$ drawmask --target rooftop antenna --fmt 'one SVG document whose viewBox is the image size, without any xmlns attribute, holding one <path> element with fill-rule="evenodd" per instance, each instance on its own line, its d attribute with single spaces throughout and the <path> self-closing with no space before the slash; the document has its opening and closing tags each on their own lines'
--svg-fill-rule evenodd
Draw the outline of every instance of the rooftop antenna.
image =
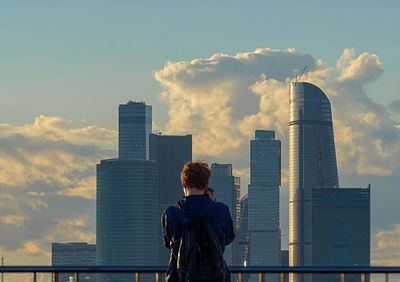
<svg viewBox="0 0 400 282">
<path fill-rule="evenodd" d="M 305 66 L 299 78 L 299 82 L 300 81 L 305 72 L 307 68 L 307 66 Z M 297 79 L 297 76 L 296 74 L 296 78 Z M 296 80 L 296 82 L 298 81 Z"/>
</svg>

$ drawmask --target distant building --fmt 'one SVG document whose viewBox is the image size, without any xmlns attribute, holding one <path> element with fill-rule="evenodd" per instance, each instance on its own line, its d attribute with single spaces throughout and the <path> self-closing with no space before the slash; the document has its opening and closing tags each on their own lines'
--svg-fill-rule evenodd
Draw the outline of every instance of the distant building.
<svg viewBox="0 0 400 282">
<path fill-rule="evenodd" d="M 157 242 L 160 234 L 158 222 L 160 222 L 159 201 L 159 183 L 158 179 L 159 169 L 155 160 L 149 160 L 150 155 L 151 111 L 151 107 L 142 102 L 130 102 L 119 106 L 119 158 L 103 160 L 97 166 L 96 229 L 97 250 L 96 261 L 98 265 L 157 265 L 159 250 Z M 132 277 L 128 274 L 98 274 L 98 280 L 117 281 L 130 281 Z"/>
<path fill-rule="evenodd" d="M 250 255 L 249 262 L 251 266 L 263 265 L 276 266 L 280 264 L 279 257 L 280 247 L 279 214 L 279 191 L 281 172 L 281 145 L 280 141 L 275 139 L 275 131 L 256 130 L 255 135 L 255 139 L 250 141 L 250 182 L 248 192 L 248 219 L 249 241 L 249 251 Z"/>
<path fill-rule="evenodd" d="M 290 266 L 312 265 L 312 234 L 311 229 L 314 224 L 312 220 L 312 192 L 315 187 L 339 187 L 333 129 L 331 107 L 329 100 L 323 91 L 315 85 L 304 82 L 292 82 L 290 86 L 289 153 L 289 168 L 290 172 L 289 195 L 289 244 Z M 292 281 L 302 281 L 301 274 L 298 280 L 294 274 Z"/>
<path fill-rule="evenodd" d="M 73 243 L 52 243 L 52 266 L 70 266 L 89 265 L 93 266 L 96 265 L 96 244 L 89 244 L 82 242 L 75 242 Z M 78 280 L 88 282 L 96 281 L 96 275 L 91 273 L 81 273 Z M 75 275 L 75 273 L 59 273 L 59 281 L 62 282 L 69 281 L 69 277 Z"/>
<path fill-rule="evenodd" d="M 249 247 L 248 224 L 248 194 L 247 194 L 241 199 L 240 204 L 240 221 L 239 232 L 237 233 L 238 249 L 238 265 L 246 266 L 248 265 L 249 255 Z"/>
<path fill-rule="evenodd" d="M 321 89 L 312 84 L 304 82 L 292 82 L 290 86 L 289 155 L 289 260 L 290 266 L 331 265 L 369 265 L 370 257 L 370 189 L 355 189 L 339 188 L 331 106 L 329 99 Z M 333 275 L 322 275 L 296 274 L 290 276 L 290 281 L 294 282 L 313 281 L 340 281 L 340 277 Z M 348 276 L 347 280 L 360 280 L 359 275 Z"/>
<path fill-rule="evenodd" d="M 129 101 L 128 103 L 119 105 L 119 117 L 118 146 L 119 158 L 149 159 L 149 135 L 152 131 L 152 107 L 142 102 L 135 102 Z"/>
<path fill-rule="evenodd" d="M 157 221 L 158 227 L 159 260 L 158 265 L 165 265 L 168 263 L 170 255 L 170 250 L 165 247 L 162 240 L 161 225 L 160 217 L 162 213 L 168 206 L 172 205 L 178 201 L 184 196 L 182 184 L 180 175 L 185 164 L 186 163 L 192 161 L 192 135 L 178 136 L 171 135 L 151 134 L 150 137 L 150 159 L 156 161 L 158 166 L 159 185 L 158 189 L 159 207 L 158 213 L 159 217 Z"/>
<path fill-rule="evenodd" d="M 312 257 L 314 266 L 349 266 L 353 265 L 364 266 L 370 266 L 370 188 L 327 188 L 321 189 L 317 188 L 313 190 L 312 211 L 312 242 L 313 248 Z M 340 275 L 313 275 L 313 281 L 340 281 Z M 360 275 L 350 275 L 346 281 L 360 281 Z"/>
<path fill-rule="evenodd" d="M 230 211 L 236 234 L 238 231 L 237 215 L 238 209 L 238 203 L 240 200 L 240 178 L 233 176 L 232 169 L 232 164 L 223 164 L 213 163 L 211 166 L 211 174 L 209 182 L 209 186 L 215 190 L 215 194 L 217 201 L 221 202 L 227 205 Z M 237 264 L 237 248 L 238 246 L 236 238 L 231 244 L 225 247 L 224 257 L 228 265 Z"/>
</svg>

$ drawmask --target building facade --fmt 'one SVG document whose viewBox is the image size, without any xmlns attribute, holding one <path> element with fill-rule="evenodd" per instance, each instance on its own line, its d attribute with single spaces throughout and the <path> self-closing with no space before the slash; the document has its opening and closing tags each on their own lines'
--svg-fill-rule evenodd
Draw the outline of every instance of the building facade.
<svg viewBox="0 0 400 282">
<path fill-rule="evenodd" d="M 73 242 L 71 243 L 52 243 L 51 247 L 52 253 L 52 266 L 77 266 L 81 265 L 88 266 L 86 265 L 92 266 L 96 265 L 96 244 L 88 244 L 85 242 Z M 92 273 L 81 273 L 79 277 L 80 281 L 91 282 L 96 281 L 96 275 Z M 69 281 L 69 277 L 74 277 L 75 273 L 59 273 L 59 281 L 66 282 L 64 281 Z"/>
<path fill-rule="evenodd" d="M 119 120 L 118 143 L 118 148 L 119 158 L 149 159 L 149 136 L 152 132 L 152 107 L 142 102 L 135 102 L 129 101 L 128 103 L 119 105 Z"/>
<path fill-rule="evenodd" d="M 330 102 L 322 90 L 312 84 L 304 82 L 292 82 L 290 86 L 289 153 L 289 172 L 290 176 L 289 191 L 289 262 L 291 266 L 312 265 L 312 194 L 313 188 L 338 187 L 339 184 L 338 179 L 331 110 Z"/>
<path fill-rule="evenodd" d="M 192 160 L 192 135 L 181 136 L 154 134 L 150 134 L 150 159 L 156 161 L 158 166 L 159 187 L 158 188 L 159 210 L 158 212 L 160 217 L 164 210 L 178 201 L 184 196 L 181 179 L 180 175 L 184 165 Z M 159 265 L 165 265 L 168 263 L 170 255 L 170 250 L 165 247 L 162 240 L 161 225 L 161 220 L 156 221 L 158 225 Z"/>
<path fill-rule="evenodd" d="M 370 194 L 369 189 L 355 189 L 339 188 L 339 184 L 334 139 L 331 106 L 329 100 L 320 88 L 312 84 L 304 82 L 292 82 L 290 86 L 289 157 L 289 266 L 329 265 L 369 265 L 370 255 L 370 214 Z M 340 278 L 330 275 L 290 275 L 290 281 L 336 281 Z M 358 280 L 357 276 L 351 278 Z"/>
<path fill-rule="evenodd" d="M 209 182 L 209 186 L 214 189 L 216 198 L 220 202 L 226 204 L 229 208 L 235 229 L 235 233 L 239 232 L 238 231 L 237 216 L 238 208 L 237 206 L 240 201 L 240 178 L 233 176 L 232 169 L 232 164 L 225 164 L 213 163 L 211 166 L 211 174 Z M 225 247 L 224 257 L 228 265 L 236 264 L 238 263 L 237 254 L 238 241 L 236 238 L 231 244 Z"/>
<path fill-rule="evenodd" d="M 369 266 L 370 262 L 370 187 L 366 188 L 339 188 L 313 189 L 312 209 L 313 209 L 312 219 L 313 223 L 312 230 L 312 264 L 315 266 L 349 266 L 353 265 L 364 266 Z M 313 281 L 340 281 L 340 275 L 313 275 Z M 360 275 L 349 275 L 346 281 L 361 281 Z"/>
<path fill-rule="evenodd" d="M 248 216 L 248 194 L 247 194 L 241 199 L 240 204 L 240 220 L 239 231 L 237 235 L 238 247 L 238 265 L 245 266 L 249 265 L 248 264 L 249 258 L 249 249 Z"/>
<path fill-rule="evenodd" d="M 250 141 L 250 182 L 248 192 L 248 221 L 249 243 L 249 265 L 255 266 L 260 265 L 276 266 L 280 264 L 279 257 L 280 250 L 279 219 L 279 191 L 281 172 L 281 145 L 280 141 L 275 139 L 275 131 L 256 130 L 255 135 L 255 139 Z"/>
<path fill-rule="evenodd" d="M 155 161 L 132 159 L 110 159 L 101 161 L 97 166 L 96 226 L 97 265 L 156 265 L 158 261 L 158 245 L 154 242 L 158 242 L 159 231 L 157 223 L 160 219 L 158 208 L 158 167 Z M 111 277 L 111 281 L 125 281 L 124 275 Z"/>
</svg>

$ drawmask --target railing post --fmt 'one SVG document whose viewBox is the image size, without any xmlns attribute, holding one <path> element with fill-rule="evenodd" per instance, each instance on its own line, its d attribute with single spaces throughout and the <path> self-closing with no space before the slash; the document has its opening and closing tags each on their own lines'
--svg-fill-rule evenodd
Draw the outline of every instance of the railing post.
<svg viewBox="0 0 400 282">
<path fill-rule="evenodd" d="M 54 281 L 55 282 L 59 282 L 59 273 L 57 272 L 52 273 L 55 275 L 53 275 Z"/>
<path fill-rule="evenodd" d="M 75 272 L 75 282 L 79 282 L 79 272 Z"/>
<path fill-rule="evenodd" d="M 238 282 L 243 282 L 243 272 L 239 272 L 238 275 Z"/>
<path fill-rule="evenodd" d="M 280 275 L 280 282 L 285 282 L 286 280 L 286 273 L 285 272 L 281 272 Z"/>
<path fill-rule="evenodd" d="M 361 282 L 367 282 L 366 278 L 367 276 L 367 274 L 365 273 L 361 273 Z"/>
<path fill-rule="evenodd" d="M 140 273 L 139 272 L 135 272 L 135 282 L 140 282 Z"/>
<path fill-rule="evenodd" d="M 265 272 L 260 272 L 259 275 L 259 282 L 266 282 L 265 277 Z"/>
<path fill-rule="evenodd" d="M 37 273 L 35 272 L 33 272 L 33 282 L 37 282 Z"/>
<path fill-rule="evenodd" d="M 341 273 L 341 282 L 347 282 L 346 273 Z"/>
<path fill-rule="evenodd" d="M 387 272 L 385 272 L 385 282 L 389 282 L 389 273 Z"/>
<path fill-rule="evenodd" d="M 156 272 L 155 275 L 156 275 L 155 278 L 156 282 L 162 282 L 162 273 L 158 272 Z"/>
</svg>

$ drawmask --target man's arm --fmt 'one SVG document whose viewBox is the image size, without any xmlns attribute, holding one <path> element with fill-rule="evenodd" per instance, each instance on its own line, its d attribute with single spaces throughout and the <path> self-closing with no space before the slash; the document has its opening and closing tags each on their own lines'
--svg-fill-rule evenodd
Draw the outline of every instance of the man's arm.
<svg viewBox="0 0 400 282">
<path fill-rule="evenodd" d="M 165 210 L 162 215 L 161 220 L 162 229 L 163 237 L 163 242 L 165 247 L 169 249 L 171 249 L 171 244 L 170 246 L 171 238 L 170 233 L 168 229 L 167 218 L 167 214 L 166 210 Z"/>
</svg>

